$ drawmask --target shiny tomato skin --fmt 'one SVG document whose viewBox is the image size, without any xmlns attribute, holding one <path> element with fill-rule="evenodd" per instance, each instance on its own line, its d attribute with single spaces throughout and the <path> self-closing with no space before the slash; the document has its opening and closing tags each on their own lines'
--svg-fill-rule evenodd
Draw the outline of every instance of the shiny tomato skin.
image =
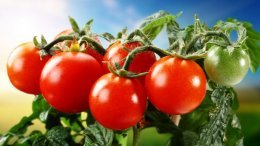
<svg viewBox="0 0 260 146">
<path fill-rule="evenodd" d="M 230 52 L 225 48 L 218 46 L 212 46 L 209 50 L 207 56 L 204 61 L 205 70 L 210 79 L 219 84 L 230 87 L 235 85 L 242 81 L 242 80 L 246 75 L 249 69 L 250 63 L 250 61 L 248 55 L 244 49 L 240 48 L 236 48 L 231 52 Z"/>
<path fill-rule="evenodd" d="M 31 42 L 27 42 L 29 43 L 24 43 L 20 45 L 16 48 L 13 51 L 10 55 L 8 59 L 7 66 L 7 72 L 10 80 L 14 87 L 15 87 L 21 91 L 26 92 L 24 93 L 32 94 L 36 95 L 41 93 L 39 84 L 40 76 L 42 70 L 45 64 L 51 56 L 40 57 L 40 53 L 39 48 L 35 47 L 35 45 Z"/>
<path fill-rule="evenodd" d="M 108 73 L 99 78 L 94 85 L 90 93 L 89 101 L 91 113 L 97 121 L 105 127 L 115 130 L 121 130 L 129 128 L 133 126 L 142 119 L 146 109 L 146 96 L 144 88 L 139 80 L 120 77 L 115 75 L 111 73 Z"/>
<path fill-rule="evenodd" d="M 103 59 L 103 55 L 102 55 L 96 51 L 89 45 L 85 44 L 86 46 L 85 45 L 86 51 L 84 52 L 92 56 L 101 64 L 102 64 Z M 56 39 L 61 36 L 69 35 L 73 35 L 74 31 L 71 29 L 66 29 L 64 30 L 57 35 L 55 36 L 55 40 Z M 100 45 L 101 43 L 98 37 L 97 36 L 93 36 L 93 39 L 99 43 Z M 67 46 L 70 47 L 72 41 L 66 41 Z M 61 51 L 57 52 L 58 53 Z"/>
<path fill-rule="evenodd" d="M 67 113 L 76 113 L 84 111 L 88 109 L 88 96 L 91 88 L 94 83 L 102 74 L 102 68 L 100 64 L 91 56 L 87 54 L 78 52 L 63 52 L 54 56 L 48 61 L 43 69 L 40 80 L 40 85 L 42 93 L 47 102 L 51 105 L 56 109 L 62 112 Z"/>
<path fill-rule="evenodd" d="M 152 104 L 159 110 L 165 113 L 170 114 L 176 115 L 188 113 L 190 112 L 200 105 L 204 98 L 206 93 L 206 77 L 201 67 L 195 62 L 191 60 L 186 60 L 178 58 L 166 56 L 157 61 L 151 68 L 146 78 L 145 86 L 148 97 Z"/>
<path fill-rule="evenodd" d="M 104 55 L 103 62 L 103 67 L 105 71 L 105 72 L 109 72 L 108 67 L 108 63 L 111 63 L 112 65 L 115 63 L 119 64 L 122 67 L 124 64 L 126 58 L 130 51 L 131 51 L 137 48 L 138 47 L 142 46 L 142 44 L 138 42 L 134 42 L 126 43 L 124 47 L 120 41 L 117 41 L 108 48 L 106 54 Z M 140 53 L 135 56 L 130 65 L 128 70 L 133 72 L 136 73 L 147 72 L 152 65 L 156 60 L 156 57 L 154 53 L 150 51 L 146 51 L 141 53 Z M 142 83 L 144 83 L 145 77 L 145 76 L 139 78 Z"/>
</svg>

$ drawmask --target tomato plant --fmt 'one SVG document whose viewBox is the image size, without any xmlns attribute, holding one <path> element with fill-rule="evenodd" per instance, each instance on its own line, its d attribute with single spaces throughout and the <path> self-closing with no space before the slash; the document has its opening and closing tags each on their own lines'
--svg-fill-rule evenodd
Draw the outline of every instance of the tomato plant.
<svg viewBox="0 0 260 146">
<path fill-rule="evenodd" d="M 204 73 L 202 69 L 198 64 L 193 61 L 170 57 L 163 57 L 152 66 L 150 71 L 147 76 L 145 84 L 148 97 L 152 104 L 161 111 L 170 114 L 184 114 L 190 112 L 200 105 L 204 98 L 206 93 L 206 78 Z"/>
<path fill-rule="evenodd" d="M 181 146 L 210 145 L 226 146 L 243 144 L 243 135 L 239 120 L 236 115 L 236 111 L 239 107 L 237 95 L 232 86 L 240 82 L 247 73 L 249 66 L 254 73 L 260 65 L 259 35 L 249 24 L 232 19 L 217 22 L 213 27 L 209 27 L 205 24 L 201 24 L 199 18 L 195 15 L 195 23 L 181 29 L 176 19 L 180 14 L 176 16 L 164 11 L 159 11 L 145 19 L 137 29 L 126 36 L 126 29 L 119 32 L 117 38 L 108 33 L 97 35 L 113 42 L 106 51 L 96 38 L 97 34 L 89 32 L 93 20 L 88 21 L 81 30 L 73 18 L 69 18 L 72 28 L 62 32 L 52 41 L 48 43 L 42 35 L 40 44 L 35 36 L 33 40 L 35 46 L 31 43 L 23 44 L 16 48 L 11 54 L 8 60 L 7 66 L 9 78 L 16 88 L 27 93 L 37 94 L 32 104 L 32 114 L 24 117 L 5 134 L 0 135 L 0 145 L 7 146 L 11 145 L 56 146 L 73 145 L 78 146 L 84 145 L 109 146 L 126 146 L 129 131 L 133 130 L 133 146 L 138 146 L 140 132 L 147 128 L 154 127 L 159 134 L 167 133 L 170 137 L 166 145 L 170 146 L 175 145 Z M 151 43 L 165 27 L 169 48 L 160 48 Z M 37 118 L 45 125 L 45 131 L 36 130 L 31 132 L 27 130 Z M 231 41 L 230 34 L 234 29 L 238 35 L 238 41 Z M 108 66 L 111 73 L 103 74 L 103 70 L 108 71 Z M 61 48 L 61 52 L 53 53 L 57 48 Z M 159 56 L 156 62 L 155 52 Z"/>
<path fill-rule="evenodd" d="M 142 119 L 146 108 L 146 95 L 143 87 L 140 82 L 136 79 L 132 79 L 120 77 L 112 74 L 113 73 L 108 73 L 99 78 L 94 85 L 90 93 L 89 101 L 90 107 L 91 112 L 96 120 L 101 124 L 108 128 L 115 130 L 121 130 L 129 128 L 133 126 Z"/>
<path fill-rule="evenodd" d="M 103 67 L 106 72 L 109 72 L 108 67 L 109 63 L 111 65 L 117 64 L 121 67 L 122 67 L 124 63 L 126 58 L 130 51 L 135 49 L 138 47 L 142 46 L 143 45 L 139 42 L 131 42 L 123 44 L 119 41 L 116 41 L 114 44 L 110 45 L 111 46 L 107 49 L 107 53 L 104 55 L 103 62 Z M 143 52 L 135 56 L 135 57 L 132 61 L 129 68 L 129 71 L 136 73 L 139 73 L 148 71 L 151 66 L 156 60 L 155 54 L 154 53 L 150 51 L 145 51 L 147 52 Z M 140 81 L 143 82 L 144 82 L 144 77 L 140 77 Z"/>
<path fill-rule="evenodd" d="M 249 67 L 249 59 L 247 53 L 241 48 L 234 48 L 234 50 L 230 51 L 228 49 L 218 46 L 212 46 L 209 51 L 208 55 L 204 61 L 205 69 L 210 79 L 217 83 L 227 86 L 232 86 L 237 84 L 244 78 L 248 71 Z"/>
<path fill-rule="evenodd" d="M 8 58 L 7 67 L 7 72 L 10 80 L 13 85 L 18 89 L 26 93 L 32 94 L 36 95 L 41 93 L 39 84 L 40 76 L 43 67 L 50 57 L 51 56 L 45 56 L 41 57 L 39 48 L 35 47 L 33 43 L 29 42 L 30 43 L 24 43 L 15 48 Z"/>
<path fill-rule="evenodd" d="M 92 85 L 94 84 L 95 80 L 99 78 L 102 74 L 102 69 L 100 65 L 93 57 L 89 55 L 84 53 L 74 52 L 63 52 L 65 53 L 60 53 L 54 56 L 48 61 L 43 69 L 40 80 L 40 85 L 42 93 L 47 102 L 51 105 L 56 109 L 62 112 L 67 113 L 76 113 L 81 112 L 88 109 L 88 95 L 90 91 Z"/>
</svg>

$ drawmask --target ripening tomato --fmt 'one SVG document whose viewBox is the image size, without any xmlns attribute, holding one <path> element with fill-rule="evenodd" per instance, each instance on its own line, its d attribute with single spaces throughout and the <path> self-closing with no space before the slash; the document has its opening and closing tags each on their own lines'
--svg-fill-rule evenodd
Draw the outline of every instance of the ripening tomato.
<svg viewBox="0 0 260 146">
<path fill-rule="evenodd" d="M 142 46 L 141 43 L 137 42 L 133 42 L 127 43 L 123 46 L 123 44 L 119 41 L 117 41 L 108 48 L 106 54 L 104 55 L 103 62 L 103 67 L 106 72 L 109 72 L 108 68 L 108 64 L 109 62 L 112 66 L 115 63 L 119 64 L 122 67 L 124 64 L 126 58 L 130 51 L 135 49 L 138 47 Z M 154 53 L 150 51 L 146 51 L 136 55 L 135 57 L 132 61 L 129 67 L 129 71 L 131 71 L 135 73 L 147 72 L 151 66 L 156 60 L 156 57 Z M 140 77 L 140 82 L 144 83 L 145 76 Z"/>
<path fill-rule="evenodd" d="M 92 48 L 90 45 L 86 44 L 85 43 L 86 47 L 85 45 L 86 52 L 84 52 L 92 56 L 101 64 L 102 64 L 103 58 L 103 56 Z M 64 30 L 58 34 L 55 38 L 56 39 L 60 36 L 73 35 L 74 31 L 71 29 L 67 29 L 65 30 Z M 93 36 L 93 39 L 99 43 L 100 45 L 101 43 L 98 37 L 97 36 Z M 69 48 L 70 46 L 72 42 L 73 41 L 66 41 L 66 44 Z"/>
<path fill-rule="evenodd" d="M 39 84 L 40 76 L 43 67 L 50 57 L 51 56 L 40 57 L 40 52 L 39 48 L 35 47 L 35 45 L 31 42 L 27 42 L 29 43 L 24 43 L 20 45 L 16 48 L 14 50 L 10 55 L 8 59 L 7 66 L 7 72 L 10 80 L 13 85 L 18 89 L 26 93 L 33 94 L 37 95 L 41 93 Z"/>
<path fill-rule="evenodd" d="M 91 113 L 98 122 L 107 128 L 115 130 L 121 130 L 126 129 L 134 125 L 141 120 L 145 112 L 146 108 L 146 95 L 143 87 L 139 80 L 135 79 L 126 78 L 117 76 L 111 73 L 108 73 L 99 78 L 94 85 L 90 93 L 89 101 Z"/>
<path fill-rule="evenodd" d="M 204 61 L 204 64 L 206 72 L 210 79 L 219 84 L 227 86 L 232 86 L 237 84 L 243 80 L 249 69 L 249 58 L 247 53 L 241 48 L 236 48 L 231 52 L 230 52 L 225 48 L 218 46 L 212 46 L 209 51 L 207 56 Z"/>
<path fill-rule="evenodd" d="M 51 105 L 56 109 L 62 112 L 67 113 L 76 113 L 81 112 L 88 109 L 88 96 L 91 88 L 94 83 L 102 74 L 102 68 L 100 64 L 91 56 L 87 54 L 78 52 L 63 52 L 54 56 L 48 61 L 43 69 L 40 80 L 40 87 L 43 95 L 47 102 Z"/>
<path fill-rule="evenodd" d="M 204 98 L 206 93 L 206 77 L 201 67 L 195 62 L 191 60 L 186 60 L 178 58 L 166 56 L 157 61 L 151 68 L 146 78 L 145 86 L 148 97 L 152 104 L 159 110 L 168 114 L 184 114 L 190 112 L 200 105 Z"/>
</svg>

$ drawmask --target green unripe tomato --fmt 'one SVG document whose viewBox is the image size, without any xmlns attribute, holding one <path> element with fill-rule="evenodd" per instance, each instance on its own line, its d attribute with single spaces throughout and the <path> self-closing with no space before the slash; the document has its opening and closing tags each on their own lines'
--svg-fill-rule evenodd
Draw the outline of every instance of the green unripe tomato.
<svg viewBox="0 0 260 146">
<path fill-rule="evenodd" d="M 243 77 L 244 78 L 248 71 L 249 67 L 249 59 L 248 55 L 243 49 L 239 48 L 234 48 L 234 50 L 230 52 L 228 49 L 218 46 L 212 46 L 209 50 L 208 54 L 204 61 L 204 64 L 206 72 L 210 79 L 219 84 L 227 86 L 232 86 L 237 84 L 242 81 Z"/>
</svg>

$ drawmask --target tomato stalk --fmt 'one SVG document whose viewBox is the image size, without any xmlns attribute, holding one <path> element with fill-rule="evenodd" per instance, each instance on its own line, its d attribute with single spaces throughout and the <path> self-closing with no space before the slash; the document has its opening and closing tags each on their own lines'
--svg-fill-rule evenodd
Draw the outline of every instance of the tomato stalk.
<svg viewBox="0 0 260 146">
<path fill-rule="evenodd" d="M 228 36 L 224 33 L 219 31 L 206 31 L 208 32 L 198 34 L 193 37 L 193 38 L 188 44 L 181 52 L 181 54 L 186 54 L 194 45 L 197 41 L 199 39 L 203 37 L 212 36 L 216 36 L 221 38 L 225 41 L 227 46 L 232 45 L 232 43 Z"/>
<path fill-rule="evenodd" d="M 133 146 L 138 146 L 139 136 L 140 138 L 140 134 L 141 128 L 140 130 L 136 124 L 134 127 L 133 125 Z"/>
<path fill-rule="evenodd" d="M 124 70 L 128 70 L 129 67 L 131 62 L 134 58 L 136 54 L 146 51 L 152 51 L 156 53 L 160 56 L 162 57 L 163 56 L 172 56 L 173 54 L 167 51 L 161 49 L 157 47 L 150 45 L 145 46 L 139 47 L 134 50 L 130 52 L 126 58 L 126 60 L 122 68 Z"/>
<path fill-rule="evenodd" d="M 93 45 L 93 49 L 102 55 L 104 55 L 106 52 L 106 50 L 97 42 L 93 39 L 87 36 L 84 36 L 80 38 L 79 43 L 81 45 L 86 42 L 91 43 L 89 44 Z"/>
<path fill-rule="evenodd" d="M 46 51 L 46 52 L 50 52 L 48 51 L 56 44 L 60 42 L 62 42 L 66 40 L 73 40 L 74 38 L 74 36 L 61 36 L 59 37 L 48 44 L 44 47 L 42 49 Z"/>
</svg>

